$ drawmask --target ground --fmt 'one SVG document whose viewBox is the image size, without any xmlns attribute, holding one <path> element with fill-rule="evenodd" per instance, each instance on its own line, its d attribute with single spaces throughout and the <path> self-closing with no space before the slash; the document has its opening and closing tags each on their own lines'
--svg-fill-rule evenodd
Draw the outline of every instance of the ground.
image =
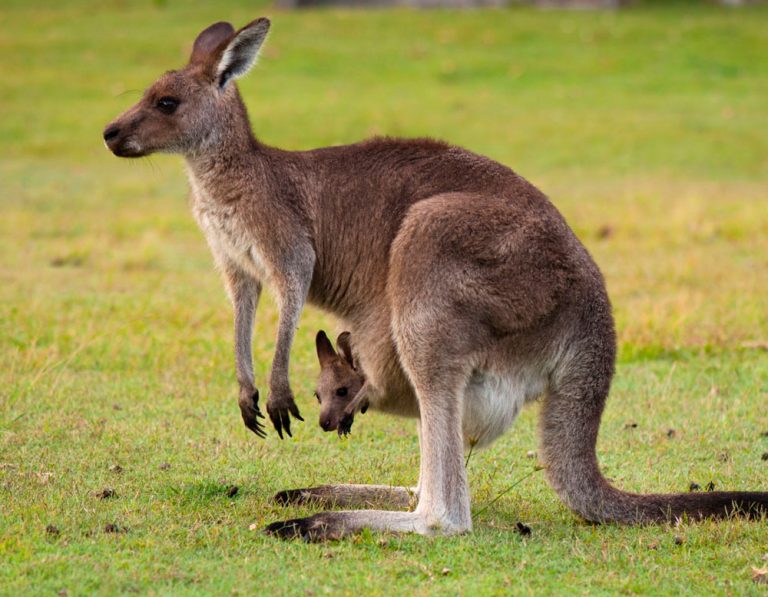
<svg viewBox="0 0 768 597">
<path fill-rule="evenodd" d="M 768 196 L 768 103 L 768 10 L 764 7 L 731 9 L 682 3 L 640 3 L 620 12 L 568 13 L 516 8 L 500 11 L 280 11 L 251 1 L 210 3 L 85 1 L 40 4 L 8 0 L 0 8 L 0 181 L 0 592 L 12 595 L 114 593 L 553 594 L 557 593 L 766 594 L 768 586 L 753 581 L 753 571 L 768 568 L 766 520 L 630 528 L 586 525 L 563 506 L 535 468 L 537 407 L 526 410 L 509 434 L 468 461 L 475 529 L 469 536 L 445 538 L 367 534 L 336 544 L 281 543 L 258 532 L 269 521 L 311 513 L 311 508 L 280 508 L 269 499 L 279 489 L 329 482 L 414 483 L 418 471 L 415 423 L 372 413 L 359 417 L 348 441 L 320 432 L 312 390 L 318 368 L 312 346 L 317 328 L 340 331 L 329 315 L 307 309 L 294 346 L 291 379 L 305 421 L 291 440 L 257 439 L 240 421 L 232 362 L 230 308 L 200 232 L 189 214 L 181 159 L 161 156 L 139 161 L 118 160 L 101 146 L 101 129 L 163 71 L 182 64 L 198 31 L 218 19 L 241 24 L 267 13 L 274 20 L 264 57 L 241 86 L 256 132 L 265 142 L 294 149 L 350 142 L 375 133 L 445 138 L 508 164 L 548 193 L 603 269 L 614 305 L 620 344 L 619 362 L 598 445 L 602 467 L 619 487 L 637 491 L 687 491 L 690 485 L 768 490 L 768 319 Z M 265 392 L 278 312 L 268 298 L 258 312 L 254 346 L 257 384 Z M 527 537 L 515 530 L 519 521 L 532 529 Z"/>
</svg>

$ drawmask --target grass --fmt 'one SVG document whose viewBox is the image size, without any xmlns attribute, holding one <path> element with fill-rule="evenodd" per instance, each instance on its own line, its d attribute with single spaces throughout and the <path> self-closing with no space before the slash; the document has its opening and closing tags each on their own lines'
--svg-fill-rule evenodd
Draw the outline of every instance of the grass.
<svg viewBox="0 0 768 597">
<path fill-rule="evenodd" d="M 526 410 L 510 434 L 468 461 L 476 531 L 467 537 L 435 538 L 366 534 L 335 545 L 279 543 L 251 530 L 278 519 L 306 514 L 310 509 L 277 507 L 268 500 L 279 489 L 336 481 L 412 484 L 419 466 L 414 423 L 370 413 L 357 421 L 354 436 L 344 443 L 318 429 L 312 391 L 316 370 L 312 339 L 317 328 L 335 329 L 330 317 L 309 308 L 303 317 L 293 353 L 292 382 L 305 419 L 292 441 L 258 440 L 239 421 L 230 344 L 230 310 L 208 252 L 185 204 L 186 182 L 178 158 L 161 156 L 138 162 L 119 161 L 102 149 L 102 125 L 133 102 L 158 73 L 182 63 L 197 31 L 222 17 L 238 24 L 271 12 L 275 27 L 260 65 L 241 85 L 257 134 L 268 143 L 294 149 L 351 141 L 376 133 L 441 136 L 507 163 L 547 191 L 602 266 L 614 302 L 621 346 L 618 370 L 599 443 L 602 466 L 621 488 L 642 491 L 685 491 L 690 483 L 768 490 L 767 438 L 768 342 L 768 196 L 768 107 L 768 10 L 763 6 L 736 10 L 657 2 L 614 13 L 537 12 L 529 9 L 466 12 L 356 11 L 280 12 L 244 1 L 213 4 L 75 1 L 35 5 L 8 0 L 0 9 L 0 82 L 0 534 L 0 592 L 7 594 L 97 593 L 522 594 L 590 593 L 766 594 L 751 578 L 751 567 L 766 568 L 766 522 L 727 521 L 640 528 L 586 526 L 563 506 L 534 467 L 536 407 Z M 258 314 L 254 346 L 258 384 L 264 390 L 276 328 L 276 308 L 266 299 Z M 513 531 L 518 520 L 533 528 L 529 538 Z M 95 497 L 109 487 L 115 497 Z"/>
</svg>

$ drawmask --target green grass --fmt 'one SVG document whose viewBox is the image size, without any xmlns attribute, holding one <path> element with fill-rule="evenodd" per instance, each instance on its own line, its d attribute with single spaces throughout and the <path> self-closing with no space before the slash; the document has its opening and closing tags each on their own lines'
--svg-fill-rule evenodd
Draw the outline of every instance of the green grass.
<svg viewBox="0 0 768 597">
<path fill-rule="evenodd" d="M 738 521 L 641 528 L 585 526 L 560 503 L 526 453 L 535 449 L 536 407 L 526 411 L 509 434 L 468 462 L 476 531 L 467 537 L 435 538 L 367 534 L 338 544 L 278 543 L 249 528 L 311 511 L 275 507 L 268 498 L 279 489 L 332 481 L 413 484 L 419 467 L 414 422 L 370 414 L 359 419 L 349 442 L 321 432 L 315 421 L 313 333 L 335 323 L 312 308 L 304 313 L 294 350 L 291 380 L 305 419 L 292 440 L 257 439 L 240 423 L 230 345 L 230 309 L 201 234 L 187 211 L 186 184 L 179 158 L 162 156 L 138 162 L 116 160 L 100 144 L 102 125 L 132 103 L 160 71 L 182 64 L 197 31 L 223 17 L 239 25 L 265 12 L 273 17 L 273 32 L 260 65 L 241 85 L 257 134 L 266 142 L 293 149 L 348 142 L 376 133 L 446 137 L 508 164 L 548 192 L 603 268 L 613 298 L 621 346 L 620 361 L 599 444 L 602 466 L 619 487 L 641 491 L 686 490 L 690 483 L 768 490 L 768 436 L 768 353 L 751 343 L 768 343 L 768 135 L 768 11 L 764 6 L 738 10 L 657 3 L 614 13 L 541 13 L 526 9 L 466 12 L 282 12 L 248 3 L 111 2 L 5 3 L 0 8 L 0 347 L 0 592 L 7 594 L 102 593 L 520 594 L 599 593 L 765 594 L 766 588 L 751 581 L 751 567 L 766 567 L 768 526 Z M 258 314 L 254 346 L 258 385 L 264 390 L 276 329 L 276 308 L 266 299 Z M 528 539 L 513 532 L 517 520 L 533 527 Z M 107 486 L 117 493 L 110 500 L 94 497 Z"/>
</svg>

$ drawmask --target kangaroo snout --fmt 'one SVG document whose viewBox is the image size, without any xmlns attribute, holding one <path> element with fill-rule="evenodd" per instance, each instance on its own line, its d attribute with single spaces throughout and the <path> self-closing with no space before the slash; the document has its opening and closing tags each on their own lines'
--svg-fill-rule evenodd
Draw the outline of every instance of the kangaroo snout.
<svg viewBox="0 0 768 597">
<path fill-rule="evenodd" d="M 116 155 L 120 155 L 118 152 L 120 139 L 121 127 L 113 123 L 109 123 L 103 131 L 103 138 L 105 145 L 109 151 Z"/>
<path fill-rule="evenodd" d="M 323 418 L 321 417 L 320 421 L 320 425 L 322 429 L 326 432 L 331 431 L 335 429 L 337 425 L 330 416 Z"/>
<path fill-rule="evenodd" d="M 104 129 L 103 136 L 104 142 L 107 148 L 115 155 L 119 157 L 141 157 L 147 154 L 141 146 L 134 138 L 129 129 L 134 128 L 130 126 L 126 127 L 116 123 L 111 123 Z"/>
<path fill-rule="evenodd" d="M 120 131 L 119 127 L 112 125 L 108 125 L 104 131 L 103 136 L 105 142 L 107 143 L 118 136 Z"/>
</svg>

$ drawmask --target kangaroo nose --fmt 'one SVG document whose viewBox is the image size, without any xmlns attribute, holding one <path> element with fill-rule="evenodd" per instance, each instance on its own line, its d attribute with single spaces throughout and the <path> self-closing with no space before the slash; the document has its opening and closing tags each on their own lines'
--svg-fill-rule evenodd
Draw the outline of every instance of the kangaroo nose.
<svg viewBox="0 0 768 597">
<path fill-rule="evenodd" d="M 116 126 L 112 126 L 105 129 L 103 136 L 105 143 L 113 139 L 119 135 L 120 129 Z"/>
<path fill-rule="evenodd" d="M 330 431 L 332 427 L 332 425 L 330 417 L 323 420 L 322 420 L 320 424 L 322 429 L 325 431 Z"/>
</svg>

